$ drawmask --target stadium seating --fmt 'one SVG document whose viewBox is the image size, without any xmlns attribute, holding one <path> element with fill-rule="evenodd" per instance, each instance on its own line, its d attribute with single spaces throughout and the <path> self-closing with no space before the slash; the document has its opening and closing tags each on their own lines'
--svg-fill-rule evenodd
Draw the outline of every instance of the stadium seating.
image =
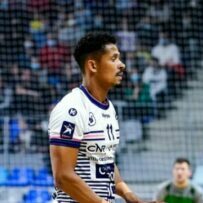
<svg viewBox="0 0 203 203">
<path fill-rule="evenodd" d="M 46 168 L 42 168 L 37 171 L 31 168 L 16 167 L 10 170 L 5 169 L 7 168 L 1 167 L 0 168 L 0 186 L 16 187 L 35 186 L 41 186 L 41 187 L 45 186 L 49 187 L 53 186 L 53 179 Z"/>
<path fill-rule="evenodd" d="M 7 168 L 6 170 L 4 167 L 0 167 L 0 186 L 4 186 L 6 182 L 8 174 Z"/>
<path fill-rule="evenodd" d="M 34 176 L 34 170 L 30 168 L 23 168 L 17 167 L 10 170 L 7 181 L 6 180 L 6 185 L 9 186 L 27 186 L 31 184 L 33 180 Z"/>
<path fill-rule="evenodd" d="M 46 168 L 43 168 L 39 170 L 36 174 L 35 178 L 32 182 L 32 185 L 39 186 L 53 186 L 53 177 L 51 176 Z"/>
<path fill-rule="evenodd" d="M 50 195 L 49 191 L 45 190 L 41 190 L 31 189 L 25 194 L 24 198 L 23 203 L 46 203 L 50 202 L 51 198 L 51 193 Z"/>
</svg>

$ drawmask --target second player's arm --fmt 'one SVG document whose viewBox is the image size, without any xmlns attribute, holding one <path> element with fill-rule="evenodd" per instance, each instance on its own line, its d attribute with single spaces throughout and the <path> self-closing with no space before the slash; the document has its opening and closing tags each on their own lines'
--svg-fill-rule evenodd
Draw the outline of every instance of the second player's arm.
<svg viewBox="0 0 203 203">
<path fill-rule="evenodd" d="M 74 170 L 76 165 L 78 152 L 78 149 L 76 148 L 67 147 L 51 145 L 50 148 L 50 152 L 52 167 L 53 174 L 55 182 L 55 186 L 63 191 L 77 201 L 83 203 L 109 203 L 103 199 L 96 194 L 75 172 Z"/>
</svg>

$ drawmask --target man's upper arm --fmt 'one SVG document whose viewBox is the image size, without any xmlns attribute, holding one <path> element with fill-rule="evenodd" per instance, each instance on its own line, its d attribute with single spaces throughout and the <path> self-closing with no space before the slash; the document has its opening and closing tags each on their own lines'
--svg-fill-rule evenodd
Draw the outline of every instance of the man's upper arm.
<svg viewBox="0 0 203 203">
<path fill-rule="evenodd" d="M 54 175 L 58 175 L 58 172 L 62 173 L 66 171 L 73 171 L 75 167 L 77 160 L 78 151 L 80 146 L 81 140 L 83 139 L 84 131 L 84 116 L 81 112 L 81 110 L 77 102 L 74 103 L 72 98 L 66 97 L 59 103 L 58 103 L 51 113 L 49 121 L 49 132 L 50 152 L 52 167 Z"/>
<path fill-rule="evenodd" d="M 56 175 L 68 173 L 71 174 L 72 171 L 73 173 L 76 163 L 77 163 L 77 159 L 78 149 L 76 148 L 60 146 L 55 145 L 51 145 L 50 148 L 50 154 L 52 166 L 53 174 L 56 179 Z"/>
</svg>

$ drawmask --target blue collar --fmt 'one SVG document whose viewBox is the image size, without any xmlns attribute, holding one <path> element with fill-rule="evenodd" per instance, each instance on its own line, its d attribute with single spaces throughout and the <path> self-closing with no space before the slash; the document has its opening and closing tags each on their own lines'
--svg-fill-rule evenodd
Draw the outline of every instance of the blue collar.
<svg viewBox="0 0 203 203">
<path fill-rule="evenodd" d="M 100 108 L 104 110 L 107 110 L 109 107 L 109 101 L 107 100 L 108 103 L 106 104 L 100 102 L 93 97 L 83 85 L 79 85 L 81 86 L 79 87 L 88 98 L 91 102 Z"/>
</svg>

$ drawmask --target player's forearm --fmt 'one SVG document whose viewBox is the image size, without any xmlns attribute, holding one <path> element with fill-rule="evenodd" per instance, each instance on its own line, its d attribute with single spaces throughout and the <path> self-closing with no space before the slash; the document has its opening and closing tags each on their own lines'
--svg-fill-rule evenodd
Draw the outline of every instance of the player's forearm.
<svg viewBox="0 0 203 203">
<path fill-rule="evenodd" d="M 140 202 L 139 198 L 134 194 L 133 193 L 127 185 L 122 179 L 120 175 L 119 170 L 115 164 L 115 184 L 116 194 L 117 194 L 123 198 L 128 202 L 131 203 Z"/>
<path fill-rule="evenodd" d="M 130 189 L 125 182 L 122 181 L 122 182 L 117 183 L 116 186 L 116 193 L 128 202 L 130 203 L 131 202 L 139 202 L 140 200 Z"/>
<path fill-rule="evenodd" d="M 107 203 L 92 190 L 91 189 L 77 174 L 73 173 L 69 175 L 64 175 L 59 178 L 56 179 L 56 186 L 66 193 L 79 202 L 86 203 Z"/>
</svg>

